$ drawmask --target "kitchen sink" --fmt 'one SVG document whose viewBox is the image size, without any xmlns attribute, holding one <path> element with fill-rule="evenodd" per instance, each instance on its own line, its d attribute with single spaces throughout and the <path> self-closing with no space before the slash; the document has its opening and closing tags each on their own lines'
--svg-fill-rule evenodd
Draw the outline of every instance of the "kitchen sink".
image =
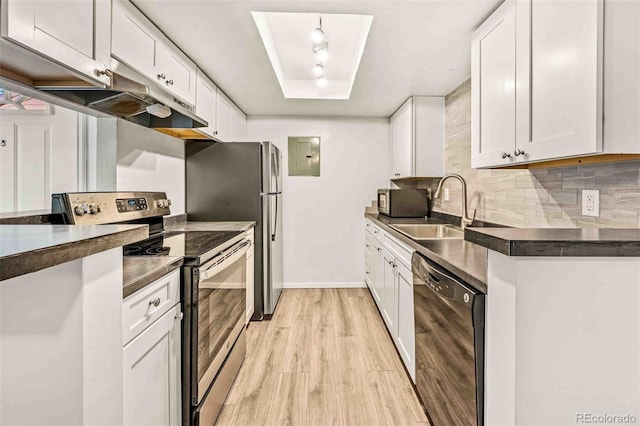
<svg viewBox="0 0 640 426">
<path fill-rule="evenodd" d="M 397 224 L 390 226 L 400 232 L 414 239 L 419 240 L 446 239 L 464 239 L 464 232 L 450 225 L 422 224 Z"/>
</svg>

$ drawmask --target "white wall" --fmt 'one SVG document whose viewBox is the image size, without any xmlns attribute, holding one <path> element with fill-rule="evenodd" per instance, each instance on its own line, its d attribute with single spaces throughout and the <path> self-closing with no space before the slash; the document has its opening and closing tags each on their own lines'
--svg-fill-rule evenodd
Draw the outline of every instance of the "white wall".
<svg viewBox="0 0 640 426">
<path fill-rule="evenodd" d="M 329 287 L 364 286 L 364 209 L 376 196 L 377 188 L 388 186 L 389 156 L 389 124 L 387 118 L 343 118 L 267 117 L 257 116 L 248 118 L 247 129 L 248 140 L 263 141 L 272 141 L 282 150 L 284 166 L 283 174 L 284 268 L 285 287 Z M 320 150 L 321 173 L 319 177 L 288 177 L 288 136 L 317 136 L 321 137 Z"/>
<path fill-rule="evenodd" d="M 185 213 L 185 156 L 184 141 L 144 127 L 119 119 L 117 123 L 117 191 L 165 191 L 172 202 L 171 211 L 172 215 Z"/>
</svg>

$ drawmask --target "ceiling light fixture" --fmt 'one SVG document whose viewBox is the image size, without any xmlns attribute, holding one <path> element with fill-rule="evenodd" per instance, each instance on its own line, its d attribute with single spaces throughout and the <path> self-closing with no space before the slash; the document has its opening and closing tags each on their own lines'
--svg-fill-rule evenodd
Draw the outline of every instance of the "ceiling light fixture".
<svg viewBox="0 0 640 426">
<path fill-rule="evenodd" d="M 325 40 L 325 42 L 318 43 L 314 43 L 313 46 L 313 51 L 316 55 L 318 61 L 322 62 L 327 60 L 329 55 L 328 52 L 328 44 Z"/>
<path fill-rule="evenodd" d="M 314 73 L 316 76 L 320 76 L 324 74 L 324 67 L 322 66 L 323 65 L 319 63 L 315 65 L 313 69 Z"/>
<path fill-rule="evenodd" d="M 311 34 L 311 38 L 314 43 L 319 43 L 324 41 L 324 33 L 322 29 L 322 17 L 320 17 L 319 26 L 313 30 Z"/>
<path fill-rule="evenodd" d="M 317 79 L 317 85 L 320 87 L 324 87 L 327 85 L 327 81 L 325 77 L 326 76 L 320 75 Z"/>
</svg>

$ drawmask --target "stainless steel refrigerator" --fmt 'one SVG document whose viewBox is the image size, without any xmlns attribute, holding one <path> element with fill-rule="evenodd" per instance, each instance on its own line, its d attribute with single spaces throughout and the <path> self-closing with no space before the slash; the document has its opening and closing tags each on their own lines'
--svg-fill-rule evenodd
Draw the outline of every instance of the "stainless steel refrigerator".
<svg viewBox="0 0 640 426">
<path fill-rule="evenodd" d="M 282 155 L 280 150 L 270 142 L 238 142 L 230 143 L 188 142 L 186 146 L 186 208 L 189 221 L 255 221 L 255 274 L 254 278 L 255 288 L 254 296 L 255 306 L 253 320 L 271 319 L 283 287 L 282 214 Z"/>
</svg>

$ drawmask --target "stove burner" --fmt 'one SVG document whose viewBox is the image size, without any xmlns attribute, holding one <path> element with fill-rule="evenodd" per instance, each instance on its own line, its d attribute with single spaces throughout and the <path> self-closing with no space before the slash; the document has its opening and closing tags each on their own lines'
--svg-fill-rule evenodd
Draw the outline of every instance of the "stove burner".
<svg viewBox="0 0 640 426">
<path fill-rule="evenodd" d="M 138 254 L 142 251 L 142 247 L 138 246 L 125 246 L 123 255 L 125 256 L 129 256 Z"/>
<path fill-rule="evenodd" d="M 162 246 L 164 247 L 153 247 L 149 248 L 146 250 L 146 254 L 151 255 L 168 255 L 170 251 L 170 247 L 166 247 Z"/>
</svg>

